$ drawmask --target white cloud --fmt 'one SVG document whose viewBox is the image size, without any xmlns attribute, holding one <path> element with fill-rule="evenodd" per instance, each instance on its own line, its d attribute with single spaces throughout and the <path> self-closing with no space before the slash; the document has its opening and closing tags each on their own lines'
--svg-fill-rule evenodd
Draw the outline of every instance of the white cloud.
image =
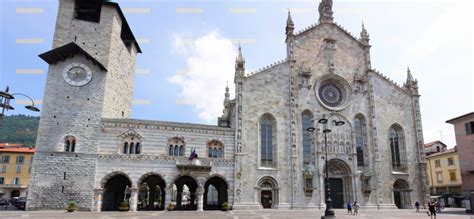
<svg viewBox="0 0 474 219">
<path fill-rule="evenodd" d="M 188 40 L 179 34 L 174 34 L 174 50 L 186 59 L 186 66 L 185 70 L 181 70 L 167 80 L 171 83 L 181 87 L 181 91 L 178 96 L 177 104 L 190 104 L 198 111 L 200 119 L 207 123 L 215 123 L 217 117 L 222 115 L 224 94 L 227 80 L 232 94 L 233 89 L 233 80 L 235 59 L 237 55 L 237 49 L 232 42 L 232 40 L 221 36 L 216 30 L 206 35 L 195 39 L 191 42 L 183 43 Z"/>
</svg>

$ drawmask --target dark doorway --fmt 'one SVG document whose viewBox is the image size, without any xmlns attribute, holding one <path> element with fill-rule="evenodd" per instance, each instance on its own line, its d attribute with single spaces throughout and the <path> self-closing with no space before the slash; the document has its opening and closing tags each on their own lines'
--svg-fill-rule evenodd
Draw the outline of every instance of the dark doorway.
<svg viewBox="0 0 474 219">
<path fill-rule="evenodd" d="M 119 205 L 126 200 L 128 203 L 130 196 L 130 192 L 129 188 L 131 187 L 131 182 L 126 176 L 122 175 L 115 175 L 107 181 L 104 187 L 104 191 L 102 205 L 102 211 L 113 211 L 118 210 Z"/>
<path fill-rule="evenodd" d="M 176 193 L 175 199 L 176 201 L 176 205 L 175 209 L 178 210 L 197 210 L 196 196 L 197 184 L 195 180 L 192 177 L 188 176 L 181 176 L 175 181 Z M 187 194 L 183 193 L 183 189 L 185 185 L 188 189 Z M 186 202 L 183 202 L 183 195 L 186 200 Z"/>
<path fill-rule="evenodd" d="M 224 202 L 228 202 L 228 198 L 227 189 L 228 189 L 227 184 L 224 180 L 218 177 L 211 177 L 205 184 L 205 191 L 203 199 L 204 199 L 204 207 L 203 205 L 204 210 L 217 210 L 221 209 L 222 205 Z"/>
<path fill-rule="evenodd" d="M 343 184 L 343 180 L 340 178 L 329 178 L 330 196 L 332 200 L 332 204 L 333 208 L 344 208 L 344 197 Z"/>
<path fill-rule="evenodd" d="M 400 191 L 394 191 L 394 199 L 395 205 L 398 206 L 396 207 L 400 209 L 402 208 L 401 201 L 401 195 Z"/>
<path fill-rule="evenodd" d="M 166 186 L 164 180 L 160 176 L 156 175 L 150 175 L 141 181 L 139 188 L 138 200 L 137 209 L 140 210 L 165 210 L 165 197 L 166 193 L 165 190 Z"/>
<path fill-rule="evenodd" d="M 261 194 L 261 200 L 262 206 L 264 209 L 268 209 L 272 208 L 272 191 L 262 191 Z"/>
<path fill-rule="evenodd" d="M 18 197 L 20 196 L 20 191 L 18 190 L 13 190 L 11 193 L 11 198 Z"/>
</svg>

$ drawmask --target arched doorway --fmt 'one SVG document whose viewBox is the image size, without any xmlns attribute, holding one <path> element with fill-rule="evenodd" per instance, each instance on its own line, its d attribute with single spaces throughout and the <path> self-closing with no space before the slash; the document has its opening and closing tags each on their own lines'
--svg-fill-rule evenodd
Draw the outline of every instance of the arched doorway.
<svg viewBox="0 0 474 219">
<path fill-rule="evenodd" d="M 409 185 L 405 180 L 399 179 L 397 179 L 393 185 L 393 196 L 394 204 L 400 209 L 407 209 L 411 208 L 411 199 L 410 195 L 411 189 L 410 190 Z"/>
<path fill-rule="evenodd" d="M 18 190 L 13 190 L 11 193 L 11 198 L 18 197 L 20 196 L 20 191 Z"/>
<path fill-rule="evenodd" d="M 118 210 L 119 205 L 124 201 L 127 201 L 129 204 L 130 194 L 130 189 L 132 184 L 129 178 L 122 174 L 118 174 L 113 176 L 107 180 L 104 186 L 104 190 L 102 204 L 102 211 L 113 211 Z"/>
<path fill-rule="evenodd" d="M 354 201 L 352 191 L 352 177 L 351 170 L 348 164 L 342 160 L 338 159 L 332 159 L 328 161 L 328 174 L 329 174 L 328 178 L 329 182 L 330 194 L 331 199 L 333 208 L 345 208 L 345 203 Z M 324 183 L 324 189 L 320 190 L 325 198 L 326 190 L 326 186 Z M 325 183 L 325 173 L 326 171 L 324 167 L 322 176 Z"/>
<path fill-rule="evenodd" d="M 204 188 L 205 188 L 204 197 L 203 196 L 204 204 L 203 209 L 206 210 L 219 210 L 224 202 L 228 202 L 228 195 L 227 191 L 228 187 L 227 184 L 222 178 L 218 177 L 211 177 L 210 179 L 206 181 Z"/>
<path fill-rule="evenodd" d="M 262 208 L 267 209 L 273 208 L 277 208 L 278 206 L 279 195 L 278 192 L 279 188 L 277 183 L 275 179 L 271 177 L 262 177 L 264 178 L 260 179 L 257 185 L 257 192 L 258 200 L 260 203 Z"/>
<path fill-rule="evenodd" d="M 138 182 L 138 186 L 139 190 L 138 197 L 137 210 L 165 210 L 165 199 L 166 191 L 165 193 L 166 184 L 162 177 L 156 174 L 149 174 L 141 177 Z"/>
<path fill-rule="evenodd" d="M 192 177 L 188 176 L 181 176 L 175 180 L 175 182 L 173 186 L 173 195 L 176 197 L 173 197 L 176 202 L 175 210 L 195 210 L 197 209 L 196 196 L 197 184 L 196 182 Z"/>
</svg>

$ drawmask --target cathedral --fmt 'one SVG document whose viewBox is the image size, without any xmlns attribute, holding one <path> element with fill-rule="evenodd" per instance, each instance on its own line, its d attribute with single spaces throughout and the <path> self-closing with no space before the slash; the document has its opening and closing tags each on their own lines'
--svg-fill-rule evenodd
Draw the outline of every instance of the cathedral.
<svg viewBox="0 0 474 219">
<path fill-rule="evenodd" d="M 429 197 L 419 100 L 418 83 L 408 69 L 406 81 L 402 87 L 371 67 L 370 55 L 371 44 L 368 32 L 363 26 L 359 36 L 354 36 L 334 21 L 332 0 L 322 0 L 319 4 L 319 20 L 314 24 L 296 33 L 290 12 L 283 33 L 285 34 L 286 58 L 253 73 L 246 74 L 244 56 L 241 47 L 235 61 L 235 99 L 230 99 L 228 87 L 225 92 L 223 116 L 219 117 L 217 125 L 210 125 L 131 119 L 131 113 L 136 57 L 142 51 L 119 5 L 111 1 L 88 0 L 60 0 L 52 49 L 39 55 L 49 66 L 27 201 L 27 210 L 50 209 L 63 209 L 68 202 L 75 202 L 80 209 L 92 211 L 114 211 L 125 205 L 132 211 L 143 210 L 215 210 L 227 205 L 234 209 L 296 209 L 325 208 L 326 185 L 330 188 L 330 196 L 334 208 L 344 208 L 344 203 L 357 201 L 364 208 L 410 208 L 416 200 L 422 203 Z"/>
</svg>

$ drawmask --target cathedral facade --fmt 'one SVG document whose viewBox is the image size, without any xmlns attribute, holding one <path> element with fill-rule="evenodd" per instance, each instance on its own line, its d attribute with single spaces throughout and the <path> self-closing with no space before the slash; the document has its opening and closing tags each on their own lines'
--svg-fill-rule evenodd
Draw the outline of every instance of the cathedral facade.
<svg viewBox="0 0 474 219">
<path fill-rule="evenodd" d="M 407 79 L 403 86 L 398 85 L 371 67 L 369 35 L 363 26 L 360 37 L 354 36 L 333 21 L 332 0 L 321 0 L 319 7 L 320 21 L 296 34 L 290 12 L 285 26 L 287 57 L 255 73 L 246 74 L 244 57 L 240 48 L 235 64 L 235 99 L 229 99 L 229 88 L 225 91 L 224 111 L 216 126 L 130 119 L 136 56 L 141 50 L 118 4 L 93 0 L 89 1 L 60 0 L 52 50 L 39 56 L 50 65 L 48 74 L 27 202 L 27 210 L 64 208 L 67 202 L 76 202 L 81 209 L 96 211 L 117 210 L 120 205 L 125 203 L 133 210 L 161 210 L 171 207 L 184 210 L 205 210 L 220 209 L 225 202 L 234 209 L 268 209 L 325 208 L 325 181 L 329 185 L 334 208 L 344 208 L 344 203 L 357 201 L 365 208 L 410 208 L 416 200 L 423 202 L 429 193 L 427 185 L 418 89 L 417 82 L 408 70 Z"/>
</svg>

